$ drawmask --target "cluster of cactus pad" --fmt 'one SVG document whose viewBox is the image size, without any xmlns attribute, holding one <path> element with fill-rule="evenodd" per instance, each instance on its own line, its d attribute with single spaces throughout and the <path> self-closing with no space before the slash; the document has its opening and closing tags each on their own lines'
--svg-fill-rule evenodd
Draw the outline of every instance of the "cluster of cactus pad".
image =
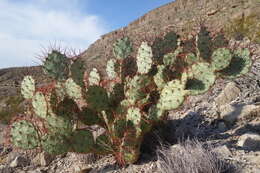
<svg viewBox="0 0 260 173">
<path fill-rule="evenodd" d="M 107 154 L 113 154 L 119 164 L 123 165 L 136 162 L 140 154 L 140 148 L 144 135 L 157 123 L 164 119 L 168 111 L 179 108 L 189 95 L 196 95 L 204 93 L 210 89 L 217 78 L 235 78 L 249 72 L 252 63 L 251 54 L 248 48 L 239 48 L 235 50 L 228 47 L 227 41 L 222 34 L 211 36 L 206 27 L 202 26 L 197 34 L 186 39 L 181 39 L 175 32 L 169 32 L 162 38 L 158 38 L 152 43 L 142 42 L 137 51 L 136 58 L 133 58 L 133 45 L 128 37 L 118 39 L 113 45 L 114 58 L 108 59 L 106 68 L 107 78 L 100 76 L 98 69 L 94 68 L 90 73 L 86 75 L 86 68 L 82 59 L 70 59 L 60 52 L 54 50 L 48 54 L 43 65 L 44 72 L 53 79 L 53 83 L 41 88 L 36 89 L 34 79 L 30 76 L 25 77 L 21 86 L 21 94 L 31 103 L 24 117 L 16 119 L 11 126 L 10 133 L 11 142 L 16 146 L 25 149 L 40 148 L 51 154 L 60 154 L 68 152 Z M 104 129 L 104 133 L 98 136 L 94 136 L 91 130 L 85 127 L 96 125 Z M 135 68 L 130 68 L 134 63 Z"/>
</svg>

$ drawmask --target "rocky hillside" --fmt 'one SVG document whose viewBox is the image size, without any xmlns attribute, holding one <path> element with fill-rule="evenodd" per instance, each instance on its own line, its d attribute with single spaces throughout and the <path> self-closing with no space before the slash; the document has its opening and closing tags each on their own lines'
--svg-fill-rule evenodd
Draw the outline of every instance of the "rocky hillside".
<svg viewBox="0 0 260 173">
<path fill-rule="evenodd" d="M 155 9 L 123 28 L 104 35 L 79 56 L 85 61 L 89 71 L 95 66 L 105 76 L 104 72 L 106 60 L 113 56 L 111 43 L 123 36 L 127 36 L 138 46 L 141 41 L 146 40 L 152 42 L 156 37 L 160 37 L 169 30 L 173 30 L 182 35 L 192 32 L 193 28 L 203 21 L 211 30 L 223 30 L 226 36 L 236 39 L 232 41 L 241 44 L 250 45 L 255 54 L 255 60 L 251 73 L 233 81 L 223 80 L 218 80 L 214 88 L 209 92 L 203 95 L 189 98 L 189 102 L 180 110 L 171 112 L 167 126 L 155 131 L 164 140 L 170 144 L 167 149 L 159 149 L 159 156 L 155 152 L 155 144 L 159 143 L 153 135 L 144 140 L 141 157 L 137 164 L 131 165 L 125 168 L 118 167 L 110 155 L 102 158 L 93 155 L 89 155 L 69 153 L 55 157 L 42 153 L 18 151 L 9 146 L 0 145 L 0 172 L 9 173 L 15 172 L 46 173 L 81 173 L 85 172 L 96 173 L 100 172 L 123 173 L 136 173 L 171 172 L 175 170 L 184 173 L 197 169 L 201 172 L 212 169 L 216 172 L 231 172 L 254 173 L 260 172 L 260 64 L 260 0 L 177 0 L 176 1 Z M 16 96 L 22 76 L 30 74 L 43 82 L 42 73 L 40 67 L 31 67 L 29 68 L 16 68 L 0 70 L 0 95 L 4 101 L 7 96 Z M 10 107 L 4 110 L 15 110 L 9 106 L 16 98 L 4 102 L 4 107 Z M 200 141 L 197 143 L 181 143 L 187 139 Z M 0 144 L 3 137 L 0 129 Z M 247 37 L 253 42 L 248 43 Z M 182 165 L 177 163 L 186 163 Z"/>
</svg>

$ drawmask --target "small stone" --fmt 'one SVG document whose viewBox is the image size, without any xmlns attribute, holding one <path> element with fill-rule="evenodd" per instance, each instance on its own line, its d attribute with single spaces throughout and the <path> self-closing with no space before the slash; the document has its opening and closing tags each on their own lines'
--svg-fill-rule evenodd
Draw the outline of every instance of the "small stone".
<svg viewBox="0 0 260 173">
<path fill-rule="evenodd" d="M 228 105 L 221 106 L 220 109 L 220 116 L 222 119 L 230 124 L 232 124 L 236 122 L 238 120 L 245 118 L 251 114 L 251 112 L 257 108 L 258 107 L 254 105 L 250 105 L 240 104 L 234 105 L 226 104 Z"/>
<path fill-rule="evenodd" d="M 253 133 L 245 133 L 247 134 L 242 134 L 244 135 L 240 136 L 238 143 L 237 141 L 237 145 L 246 149 L 251 150 L 256 150 L 260 149 L 260 135 Z"/>
<path fill-rule="evenodd" d="M 9 166 L 13 168 L 17 167 L 21 167 L 19 166 L 23 167 L 29 165 L 29 160 L 26 158 L 22 156 L 17 156 L 10 164 Z"/>
<path fill-rule="evenodd" d="M 43 152 L 37 154 L 36 156 L 32 161 L 34 164 L 43 166 L 47 166 L 52 162 L 55 157 L 46 152 L 43 151 Z"/>
<path fill-rule="evenodd" d="M 227 158 L 231 156 L 232 154 L 228 147 L 225 145 L 221 146 L 219 146 L 213 149 L 213 151 L 221 155 L 222 157 Z"/>
<path fill-rule="evenodd" d="M 229 103 L 233 100 L 238 97 L 241 91 L 240 90 L 236 85 L 234 82 L 229 82 L 231 83 L 228 83 L 221 93 L 216 97 L 215 101 L 218 107 L 220 107 L 221 106 Z"/>
</svg>

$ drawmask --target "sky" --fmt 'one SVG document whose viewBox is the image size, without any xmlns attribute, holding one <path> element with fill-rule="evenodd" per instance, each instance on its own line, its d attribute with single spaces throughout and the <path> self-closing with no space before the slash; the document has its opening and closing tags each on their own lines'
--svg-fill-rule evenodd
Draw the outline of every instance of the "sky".
<svg viewBox="0 0 260 173">
<path fill-rule="evenodd" d="M 40 65 L 41 61 L 37 58 L 40 56 L 50 47 L 55 47 L 55 46 L 78 51 L 84 51 L 92 43 L 102 35 L 125 26 L 143 15 L 149 11 L 173 1 L 174 0 L 130 0 L 126 1 L 120 0 L 0 0 L 0 68 L 27 66 Z"/>
</svg>

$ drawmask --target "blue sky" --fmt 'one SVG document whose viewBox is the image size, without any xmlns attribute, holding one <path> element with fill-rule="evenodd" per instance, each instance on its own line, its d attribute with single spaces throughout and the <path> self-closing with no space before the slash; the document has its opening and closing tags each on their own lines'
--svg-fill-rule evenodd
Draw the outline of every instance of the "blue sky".
<svg viewBox="0 0 260 173">
<path fill-rule="evenodd" d="M 36 57 L 46 48 L 55 43 L 66 48 L 73 48 L 77 50 L 84 50 L 92 43 L 102 35 L 111 31 L 127 25 L 129 23 L 153 9 L 173 1 L 174 0 L 130 0 L 126 1 L 118 0 L 0 0 L 0 68 L 23 66 L 39 65 L 40 61 Z"/>
</svg>

